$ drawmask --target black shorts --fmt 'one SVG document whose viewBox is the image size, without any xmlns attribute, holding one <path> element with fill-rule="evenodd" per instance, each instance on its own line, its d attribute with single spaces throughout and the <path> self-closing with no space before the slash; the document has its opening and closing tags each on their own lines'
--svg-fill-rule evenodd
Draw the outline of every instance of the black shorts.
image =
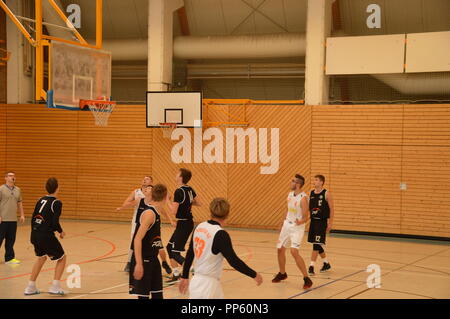
<svg viewBox="0 0 450 319">
<path fill-rule="evenodd" d="M 328 224 L 327 219 L 322 220 L 312 219 L 311 218 L 310 226 L 308 234 L 308 242 L 315 244 L 325 244 L 326 238 L 326 231 Z"/>
<path fill-rule="evenodd" d="M 36 256 L 41 257 L 46 255 L 52 260 L 58 260 L 62 258 L 65 254 L 65 253 L 60 243 L 54 234 L 54 233 L 47 234 L 43 234 L 32 232 L 31 235 L 31 243 L 33 244 Z"/>
<path fill-rule="evenodd" d="M 194 223 L 193 220 L 178 220 L 177 223 L 176 228 L 167 245 L 167 246 L 171 245 L 172 249 L 172 251 L 177 252 L 181 252 L 185 251 L 185 246 L 192 232 L 194 227 Z"/>
<path fill-rule="evenodd" d="M 144 297 L 150 297 L 150 293 L 162 293 L 163 289 L 163 283 L 161 266 L 157 255 L 151 258 L 144 258 L 143 263 L 144 272 L 143 277 L 139 280 L 134 279 L 134 271 L 136 264 L 135 257 L 133 253 L 131 261 L 129 276 L 129 294 Z"/>
</svg>

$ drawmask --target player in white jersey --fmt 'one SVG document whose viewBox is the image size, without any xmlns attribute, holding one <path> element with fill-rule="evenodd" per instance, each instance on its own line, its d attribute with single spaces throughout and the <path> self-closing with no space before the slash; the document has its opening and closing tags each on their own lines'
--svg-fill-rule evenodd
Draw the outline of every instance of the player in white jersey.
<svg viewBox="0 0 450 319">
<path fill-rule="evenodd" d="M 210 205 L 211 219 L 198 225 L 191 236 L 191 242 L 184 264 L 179 289 L 182 294 L 186 293 L 189 286 L 189 299 L 223 299 L 223 293 L 220 281 L 223 268 L 224 257 L 232 267 L 242 273 L 256 280 L 257 285 L 261 284 L 263 280 L 261 275 L 257 273 L 245 264 L 236 254 L 233 249 L 230 236 L 222 227 L 228 217 L 230 206 L 226 199 L 220 198 L 214 198 Z M 189 284 L 189 271 L 193 262 L 194 264 L 195 274 Z"/>
<path fill-rule="evenodd" d="M 151 176 L 147 175 L 143 179 L 141 187 L 132 191 L 122 205 L 122 206 L 117 208 L 116 211 L 119 211 L 123 209 L 134 207 L 134 211 L 132 220 L 131 225 L 131 241 L 135 232 L 136 222 L 136 216 L 140 200 L 145 197 L 142 189 L 148 186 L 152 186 L 153 180 Z M 167 274 L 171 274 L 172 270 L 167 261 L 167 257 L 164 249 L 159 250 L 159 255 L 162 261 L 162 266 L 165 270 Z M 124 271 L 129 273 L 132 254 L 131 248 L 129 248 L 127 263 L 124 270 Z M 170 217 L 166 214 L 171 224 L 173 223 Z"/>
<path fill-rule="evenodd" d="M 308 276 L 305 263 L 299 252 L 300 245 L 304 235 L 305 225 L 308 222 L 310 214 L 309 213 L 308 198 L 306 193 L 301 190 L 305 181 L 303 176 L 296 174 L 294 178 L 291 182 L 291 191 L 288 195 L 287 201 L 288 203 L 288 211 L 282 225 L 277 245 L 278 255 L 279 271 L 272 280 L 273 283 L 277 283 L 288 278 L 285 267 L 286 263 L 286 258 L 285 253 L 290 241 L 290 251 L 295 261 L 297 266 L 303 274 L 304 283 L 303 288 L 307 289 L 311 287 L 313 283 Z"/>
</svg>

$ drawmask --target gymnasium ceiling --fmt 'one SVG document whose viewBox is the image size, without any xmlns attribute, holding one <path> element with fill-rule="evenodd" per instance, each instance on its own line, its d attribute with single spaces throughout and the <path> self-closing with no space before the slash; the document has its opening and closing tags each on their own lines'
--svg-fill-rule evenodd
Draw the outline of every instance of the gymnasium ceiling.
<svg viewBox="0 0 450 319">
<path fill-rule="evenodd" d="M 306 24 L 306 0 L 185 0 L 186 15 L 189 25 L 190 35 L 235 35 L 292 32 L 305 32 Z M 441 31 L 450 30 L 450 0 L 338 0 L 343 32 L 350 35 L 367 35 Z M 147 30 L 148 0 L 104 0 L 103 4 L 104 8 L 104 39 L 147 38 Z M 95 0 L 60 0 L 64 7 L 72 3 L 76 3 L 80 5 L 82 13 L 82 20 L 81 33 L 87 38 L 91 39 L 95 37 Z M 379 4 L 382 11 L 382 29 L 368 29 L 366 25 L 366 19 L 368 15 L 366 11 L 367 6 L 373 3 Z M 182 35 L 178 15 L 174 15 L 175 36 Z"/>
</svg>

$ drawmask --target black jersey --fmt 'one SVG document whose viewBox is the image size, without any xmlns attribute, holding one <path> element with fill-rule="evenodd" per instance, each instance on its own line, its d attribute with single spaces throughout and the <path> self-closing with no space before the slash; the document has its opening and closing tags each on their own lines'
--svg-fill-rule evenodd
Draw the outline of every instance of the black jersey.
<svg viewBox="0 0 450 319">
<path fill-rule="evenodd" d="M 31 220 L 32 232 L 47 234 L 52 234 L 56 231 L 60 233 L 63 231 L 60 225 L 59 220 L 62 210 L 62 203 L 56 197 L 52 196 L 45 196 L 40 198 L 36 204 Z"/>
<path fill-rule="evenodd" d="M 187 185 L 183 185 L 176 190 L 174 196 L 174 201 L 180 204 L 179 205 L 176 215 L 176 219 L 186 219 L 190 220 L 193 219 L 191 209 L 193 200 L 196 196 L 196 192 L 191 187 Z"/>
<path fill-rule="evenodd" d="M 328 219 L 330 216 L 330 210 L 328 202 L 326 199 L 326 189 L 324 189 L 318 194 L 317 195 L 313 189 L 310 194 L 309 209 L 311 213 L 311 219 Z"/>
<path fill-rule="evenodd" d="M 135 237 L 141 226 L 141 218 L 144 211 L 151 210 L 155 215 L 155 219 L 154 224 L 150 226 L 142 240 L 142 258 L 148 258 L 157 256 L 159 251 L 162 247 L 161 234 L 161 223 L 160 216 L 158 212 L 154 206 L 145 204 L 145 199 L 141 199 L 136 215 L 136 226 L 131 245 L 131 249 L 134 250 L 134 241 Z"/>
</svg>

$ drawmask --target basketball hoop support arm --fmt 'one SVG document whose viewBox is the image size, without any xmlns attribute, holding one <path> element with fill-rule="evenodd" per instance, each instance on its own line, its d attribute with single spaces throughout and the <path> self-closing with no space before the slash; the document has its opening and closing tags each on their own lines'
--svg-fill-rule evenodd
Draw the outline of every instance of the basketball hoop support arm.
<svg viewBox="0 0 450 319">
<path fill-rule="evenodd" d="M 47 93 L 44 89 L 44 47 L 46 46 L 50 49 L 50 41 L 58 41 L 80 46 L 98 49 L 102 49 L 102 0 L 96 0 L 96 44 L 92 45 L 87 42 L 76 29 L 56 3 L 55 0 L 35 0 L 35 12 L 36 38 L 34 39 L 24 26 L 6 4 L 4 0 L 0 0 L 0 6 L 6 13 L 20 31 L 35 49 L 36 59 L 35 98 L 38 101 L 47 99 Z M 48 1 L 56 12 L 77 38 L 79 42 L 69 40 L 50 36 L 43 34 L 43 1 Z M 50 71 L 51 61 L 49 61 L 49 66 L 48 87 L 51 88 L 51 78 Z"/>
</svg>

